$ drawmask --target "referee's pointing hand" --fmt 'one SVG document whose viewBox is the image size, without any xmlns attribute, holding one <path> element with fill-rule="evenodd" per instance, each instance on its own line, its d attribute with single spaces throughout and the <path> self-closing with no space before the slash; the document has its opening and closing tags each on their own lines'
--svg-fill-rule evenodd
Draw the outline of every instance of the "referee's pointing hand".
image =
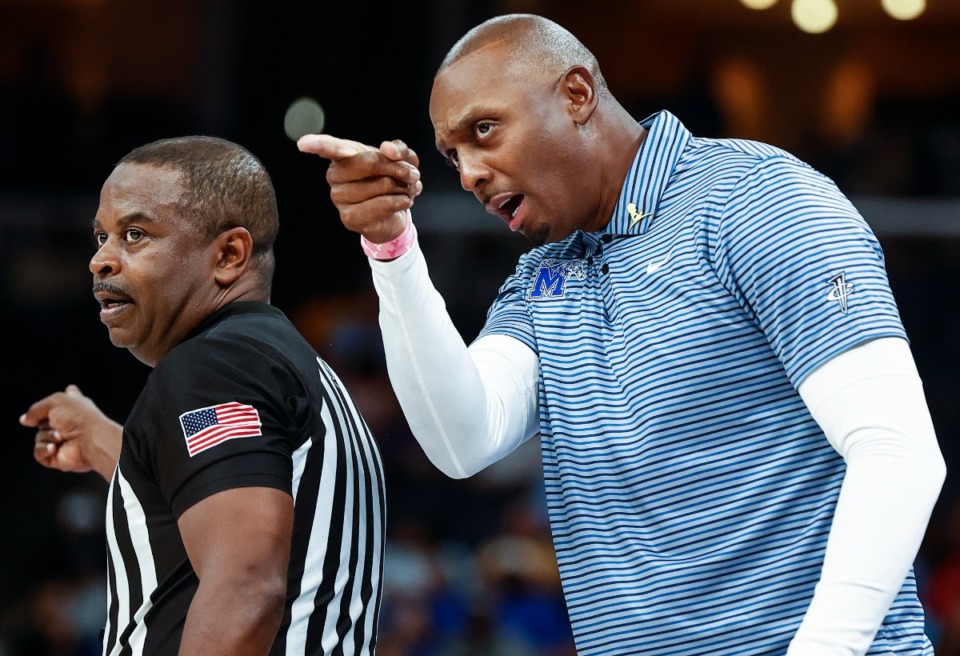
<svg viewBox="0 0 960 656">
<path fill-rule="evenodd" d="M 37 428 L 33 451 L 35 460 L 43 466 L 69 472 L 85 472 L 95 469 L 108 480 L 118 457 L 122 436 L 122 427 L 102 413 L 92 400 L 83 394 L 76 385 L 68 385 L 64 392 L 56 392 L 34 403 L 19 419 L 22 426 Z"/>
</svg>

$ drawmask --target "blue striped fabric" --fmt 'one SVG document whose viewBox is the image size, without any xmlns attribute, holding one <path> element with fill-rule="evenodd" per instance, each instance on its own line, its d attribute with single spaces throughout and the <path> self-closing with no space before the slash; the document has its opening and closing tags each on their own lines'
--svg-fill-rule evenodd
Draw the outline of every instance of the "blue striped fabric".
<svg viewBox="0 0 960 656">
<path fill-rule="evenodd" d="M 540 356 L 540 405 L 543 464 L 554 540 L 578 650 L 582 654 L 752 655 L 784 653 L 813 594 L 845 466 L 806 409 L 795 389 L 807 374 L 830 357 L 863 341 L 883 336 L 905 336 L 886 278 L 881 249 L 866 223 L 830 180 L 781 150 L 754 141 L 694 139 L 676 118 L 664 110 L 642 122 L 649 131 L 626 180 L 613 217 L 603 233 L 577 232 L 563 242 L 539 247 L 524 255 L 491 308 L 482 334 L 506 334 L 524 341 Z M 868 653 L 931 654 L 912 572 Z"/>
</svg>

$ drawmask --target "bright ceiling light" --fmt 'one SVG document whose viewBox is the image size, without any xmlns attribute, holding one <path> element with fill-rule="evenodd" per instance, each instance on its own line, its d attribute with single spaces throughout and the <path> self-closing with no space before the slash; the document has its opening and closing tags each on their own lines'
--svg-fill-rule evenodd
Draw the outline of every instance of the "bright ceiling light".
<svg viewBox="0 0 960 656">
<path fill-rule="evenodd" d="M 838 14 L 837 7 L 833 0 L 793 0 L 791 8 L 792 19 L 798 28 L 809 33 L 821 33 L 831 29 L 836 22 Z"/>
<path fill-rule="evenodd" d="M 768 9 L 769 8 L 776 4 L 777 0 L 740 0 L 743 5 L 751 9 L 760 10 Z"/>
<path fill-rule="evenodd" d="M 901 20 L 911 20 L 916 18 L 923 13 L 926 7 L 926 0 L 882 0 L 881 4 L 886 12 L 893 18 Z"/>
</svg>

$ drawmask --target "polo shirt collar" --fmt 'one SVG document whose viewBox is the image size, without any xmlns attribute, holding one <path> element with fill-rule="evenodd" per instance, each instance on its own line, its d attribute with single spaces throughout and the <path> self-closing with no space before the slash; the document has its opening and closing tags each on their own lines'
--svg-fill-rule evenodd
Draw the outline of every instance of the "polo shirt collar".
<svg viewBox="0 0 960 656">
<path fill-rule="evenodd" d="M 675 116 L 666 110 L 662 110 L 641 121 L 640 125 L 648 132 L 640 147 L 623 184 L 620 196 L 611 219 L 605 228 L 597 234 L 637 235 L 646 233 L 656 216 L 660 200 L 683 152 L 692 135 Z"/>
</svg>

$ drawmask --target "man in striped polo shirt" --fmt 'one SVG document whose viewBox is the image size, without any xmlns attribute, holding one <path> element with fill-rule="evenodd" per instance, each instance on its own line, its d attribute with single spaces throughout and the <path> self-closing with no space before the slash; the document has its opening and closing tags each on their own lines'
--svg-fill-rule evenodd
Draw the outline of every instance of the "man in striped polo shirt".
<svg viewBox="0 0 960 656">
<path fill-rule="evenodd" d="M 69 471 L 95 470 L 110 482 L 107 507 L 108 615 L 103 635 L 103 655 L 184 656 L 190 654 L 277 655 L 373 654 L 376 642 L 384 542 L 385 501 L 382 463 L 373 437 L 336 375 L 269 299 L 274 266 L 273 243 L 279 227 L 273 183 L 259 161 L 239 145 L 209 137 L 187 137 L 150 143 L 131 152 L 116 166 L 103 187 L 93 230 L 97 249 L 90 262 L 100 315 L 114 345 L 124 347 L 153 370 L 124 427 L 111 421 L 74 386 L 34 403 L 20 422 L 37 428 L 35 458 L 46 466 Z"/>
<path fill-rule="evenodd" d="M 782 150 L 751 141 L 696 139 L 666 110 L 638 122 L 613 98 L 591 53 L 564 28 L 535 15 L 512 15 L 494 18 L 468 32 L 448 53 L 434 80 L 430 108 L 438 148 L 482 204 L 536 244 L 500 289 L 480 336 L 467 347 L 459 336 L 428 276 L 408 211 L 422 188 L 416 155 L 400 141 L 375 148 L 325 135 L 305 136 L 298 147 L 332 160 L 326 176 L 345 226 L 361 234 L 378 292 L 391 381 L 415 435 L 435 465 L 452 477 L 470 476 L 539 433 L 552 532 L 578 651 L 583 654 L 736 655 L 931 654 L 911 566 L 946 473 L 918 377 L 884 269 L 881 249 L 864 220 L 830 180 Z"/>
</svg>

